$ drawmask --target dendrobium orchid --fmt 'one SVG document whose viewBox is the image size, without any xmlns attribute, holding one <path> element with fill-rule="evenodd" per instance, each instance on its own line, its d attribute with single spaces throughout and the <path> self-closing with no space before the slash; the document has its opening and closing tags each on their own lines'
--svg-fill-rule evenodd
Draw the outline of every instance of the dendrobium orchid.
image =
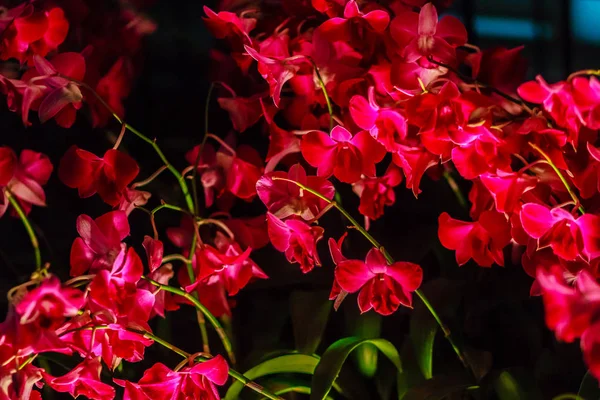
<svg viewBox="0 0 600 400">
<path fill-rule="evenodd" d="M 395 312 L 400 305 L 412 308 L 412 292 L 418 289 L 421 284 L 423 276 L 422 269 L 416 264 L 408 262 L 396 262 L 390 265 L 379 249 L 372 248 L 368 253 L 365 261 L 353 260 L 344 260 L 338 263 L 335 270 L 336 281 L 340 288 L 349 293 L 360 291 L 358 298 L 358 304 L 362 314 L 372 309 L 382 315 L 389 315 Z"/>
</svg>

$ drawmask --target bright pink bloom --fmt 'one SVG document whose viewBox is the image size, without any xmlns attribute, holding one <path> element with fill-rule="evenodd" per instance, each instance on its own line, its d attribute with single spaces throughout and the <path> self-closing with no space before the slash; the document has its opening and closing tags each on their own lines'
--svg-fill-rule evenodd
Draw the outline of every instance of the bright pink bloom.
<svg viewBox="0 0 600 400">
<path fill-rule="evenodd" d="M 494 262 L 501 266 L 505 265 L 504 260 L 503 250 L 511 240 L 510 225 L 504 215 L 493 211 L 483 211 L 477 222 L 466 222 L 453 219 L 446 213 L 441 214 L 438 220 L 439 224 L 438 235 L 442 245 L 448 249 L 456 251 L 456 262 L 462 266 L 471 258 L 481 267 L 490 267 Z"/>
<path fill-rule="evenodd" d="M 406 138 L 407 132 L 407 125 L 406 120 L 396 109 L 390 108 L 382 108 L 376 103 L 374 87 L 369 87 L 368 100 L 362 96 L 355 96 L 350 100 L 349 111 L 355 123 L 361 128 L 369 131 L 371 135 L 389 151 L 393 152 L 397 150 L 397 144 L 402 142 Z"/>
<path fill-rule="evenodd" d="M 86 198 L 98 193 L 104 202 L 112 206 L 118 205 L 122 199 L 123 193 L 127 187 L 139 173 L 139 168 L 135 160 L 125 153 L 110 148 L 101 158 L 88 151 L 80 149 L 76 146 L 72 146 L 61 159 L 58 173 L 62 182 L 70 188 L 77 188 L 80 197 Z"/>
<path fill-rule="evenodd" d="M 58 328 L 67 318 L 76 316 L 85 303 L 83 291 L 72 288 L 62 286 L 59 279 L 52 275 L 51 277 L 43 281 L 40 286 L 28 292 L 24 298 L 18 303 L 15 309 L 20 317 L 20 324 L 27 324 L 34 323 L 41 329 L 53 330 Z"/>
<path fill-rule="evenodd" d="M 223 385 L 227 382 L 229 368 L 223 356 L 218 355 L 212 359 L 184 368 L 177 372 L 171 370 L 161 363 L 154 364 L 151 368 L 145 371 L 143 377 L 136 383 L 115 379 L 115 383 L 125 388 L 124 400 L 174 399 L 181 400 L 189 398 L 211 400 L 219 400 L 220 396 L 215 385 Z"/>
<path fill-rule="evenodd" d="M 490 193 L 495 202 L 496 210 L 503 213 L 511 213 L 520 205 L 520 201 L 524 193 L 534 188 L 537 184 L 538 180 L 536 177 L 523 174 L 502 172 L 498 170 L 496 175 L 490 174 L 485 174 L 481 176 L 481 181 Z"/>
<path fill-rule="evenodd" d="M 331 257 L 333 261 L 336 266 L 340 263 L 344 261 L 349 260 L 341 253 L 341 248 L 347 235 L 347 231 L 340 238 L 337 242 L 332 238 L 329 238 L 328 243 Z M 329 300 L 335 300 L 334 305 L 334 309 L 337 311 L 342 302 L 348 294 L 348 292 L 342 289 L 337 281 L 334 274 L 334 278 L 332 288 L 329 295 Z"/>
<path fill-rule="evenodd" d="M 286 58 L 279 57 L 275 58 L 263 55 L 253 48 L 245 44 L 244 48 L 249 55 L 258 62 L 258 69 L 260 73 L 270 86 L 270 94 L 276 107 L 280 107 L 281 97 L 281 93 L 283 86 L 299 72 L 302 64 L 307 62 L 303 56 L 285 57 Z"/>
<path fill-rule="evenodd" d="M 43 154 L 29 150 L 23 150 L 20 155 L 17 164 L 13 164 L 16 157 L 14 154 L 10 155 L 6 154 L 5 161 L 6 165 L 4 174 L 7 178 L 13 166 L 14 168 L 12 177 L 6 186 L 10 191 L 19 201 L 25 212 L 29 213 L 33 205 L 40 206 L 45 206 L 46 197 L 42 186 L 47 183 L 53 170 L 53 166 L 47 156 Z M 0 204 L 0 217 L 6 209 Z M 4 202 L 5 207 L 8 202 Z"/>
<path fill-rule="evenodd" d="M 204 5 L 204 11 L 207 17 L 202 19 L 213 36 L 218 39 L 227 39 L 232 43 L 234 50 L 239 51 L 242 44 L 251 44 L 251 40 L 248 34 L 256 27 L 257 20 L 253 18 L 241 18 L 237 15 L 231 12 L 223 11 L 216 13 L 208 7 Z"/>
<path fill-rule="evenodd" d="M 318 226 L 311 226 L 299 219 L 289 219 L 284 222 L 271 213 L 267 213 L 268 231 L 271 242 L 277 250 L 285 253 L 286 257 L 290 263 L 299 263 L 302 272 L 307 273 L 311 271 L 315 265 L 320 266 L 321 264 L 316 247 L 317 242 L 323 237 L 324 229 Z"/>
<path fill-rule="evenodd" d="M 78 53 L 60 53 L 49 61 L 39 56 L 34 56 L 35 70 L 31 69 L 23 75 L 22 80 L 29 83 L 32 79 L 36 79 L 35 85 L 43 85 L 45 89 L 41 96 L 41 101 L 38 106 L 33 109 L 38 111 L 40 122 L 44 123 L 52 118 L 56 118 L 57 124 L 65 128 L 71 127 L 76 120 L 76 111 L 82 107 L 83 95 L 78 85 L 63 76 L 79 81 L 84 79 L 86 67 L 84 57 Z M 22 118 L 27 119 L 27 115 L 25 112 Z"/>
<path fill-rule="evenodd" d="M 216 248 L 206 245 L 197 254 L 197 260 L 199 267 L 198 282 L 212 275 L 219 275 L 222 282 L 229 296 L 234 296 L 252 280 L 257 279 L 267 279 L 268 277 L 258 266 L 253 260 L 249 258 L 252 248 L 249 247 L 243 252 L 239 244 L 219 232 L 215 238 L 215 242 Z M 187 291 L 192 291 L 198 283 L 186 288 Z"/>
<path fill-rule="evenodd" d="M 194 147 L 193 149 L 186 153 L 185 158 L 190 165 L 194 165 L 198 159 L 197 168 L 197 173 L 204 189 L 205 205 L 208 208 L 212 206 L 216 197 L 221 195 L 225 187 L 225 179 L 223 170 L 217 163 L 217 159 L 216 152 L 213 146 L 209 144 L 205 144 L 201 151 L 199 145 Z M 199 151 L 202 152 L 198 158 Z"/>
<path fill-rule="evenodd" d="M 390 206 L 394 204 L 396 198 L 394 188 L 402 182 L 403 175 L 399 167 L 394 164 L 390 164 L 385 174 L 381 177 L 375 177 L 373 178 L 365 177 L 357 182 L 353 186 L 353 190 L 360 198 L 359 210 L 361 214 L 373 220 L 375 220 L 383 216 L 385 206 Z"/>
<path fill-rule="evenodd" d="M 301 151 L 301 141 L 298 136 L 291 132 L 280 128 L 274 122 L 269 125 L 269 150 L 266 158 L 267 164 L 264 171 L 269 172 L 273 171 L 278 163 L 287 156 L 291 154 L 298 153 Z"/>
<path fill-rule="evenodd" d="M 38 387 L 38 388 L 42 386 L 42 373 L 43 369 L 36 367 L 31 364 L 29 364 L 18 370 L 15 368 L 9 371 L 3 371 L 0 367 L 0 399 L 5 400 L 20 400 L 24 399 L 31 400 L 42 400 L 41 393 L 34 390 L 34 385 Z"/>
<path fill-rule="evenodd" d="M 248 145 L 241 145 L 235 149 L 235 154 L 230 154 L 230 152 L 223 150 L 219 150 L 216 155 L 217 163 L 223 170 L 225 175 L 225 186 L 227 190 L 237 197 L 246 200 L 252 199 L 256 194 L 256 183 L 263 174 L 264 168 L 262 159 L 257 150 Z"/>
<path fill-rule="evenodd" d="M 111 270 L 104 269 L 98 272 L 89 286 L 90 309 L 94 311 L 101 310 L 109 310 L 118 318 L 124 318 L 128 322 L 136 322 L 144 325 L 148 320 L 154 304 L 154 296 L 147 290 L 139 288 L 137 284 L 143 273 L 143 265 L 139 257 L 132 247 L 127 250 L 123 249 L 117 256 Z"/>
<path fill-rule="evenodd" d="M 299 188 L 296 184 L 286 181 L 273 179 L 280 178 L 293 180 L 310 188 L 321 194 L 329 199 L 333 199 L 335 193 L 335 189 L 331 183 L 323 177 L 313 176 L 307 176 L 303 167 L 299 164 L 294 164 L 287 173 L 282 171 L 273 172 L 265 175 L 257 181 L 257 192 L 259 197 L 267 207 L 268 210 L 280 219 L 284 219 L 293 215 L 297 215 L 306 220 L 314 219 L 327 204 L 324 200 L 320 199 L 314 195 Z"/>
<path fill-rule="evenodd" d="M 574 286 L 569 285 L 565 282 L 564 271 L 561 267 L 555 266 L 548 271 L 538 270 L 537 278 L 541 287 L 545 308 L 546 325 L 555 332 L 557 339 L 570 342 L 579 337 L 588 329 L 594 319 L 597 319 L 600 308 L 600 287 L 588 271 L 583 270 L 577 275 Z"/>
<path fill-rule="evenodd" d="M 359 180 L 362 174 L 369 176 L 375 176 L 375 164 L 381 161 L 385 155 L 385 148 L 380 144 L 366 131 L 362 131 L 353 136 L 349 131 L 340 126 L 336 126 L 331 132 L 331 136 L 321 131 L 311 131 L 303 137 L 301 149 L 305 160 L 311 165 L 318 168 L 317 174 L 328 179 L 332 174 L 342 182 L 353 183 Z"/>
<path fill-rule="evenodd" d="M 88 269 L 92 273 L 111 268 L 117 256 L 125 246 L 122 241 L 125 237 L 129 236 L 130 228 L 125 212 L 121 211 L 113 211 L 99 217 L 94 220 L 90 217 L 86 215 L 80 215 L 77 220 L 77 231 L 81 237 L 75 239 L 71 249 L 70 259 L 71 269 L 71 276 L 78 276 L 84 274 Z"/>
<path fill-rule="evenodd" d="M 97 312 L 93 315 L 88 311 L 72 320 L 60 329 L 61 339 L 67 343 L 70 348 L 78 352 L 80 356 L 85 358 L 94 357 L 100 357 L 111 370 L 117 368 L 123 360 L 131 362 L 140 362 L 144 357 L 145 348 L 153 344 L 153 341 L 138 333 L 132 332 L 126 329 L 129 326 L 136 329 L 141 329 L 151 332 L 148 325 L 135 320 L 130 323 L 123 318 L 118 319 L 124 324 L 116 322 L 117 318 L 108 310 Z M 96 331 L 81 328 L 100 324 L 105 327 Z"/>
<path fill-rule="evenodd" d="M 378 313 L 382 315 L 389 315 L 396 311 L 400 305 L 412 308 L 412 293 L 421 285 L 423 274 L 421 267 L 409 262 L 396 262 L 390 265 L 378 249 L 372 248 L 367 255 L 365 262 L 357 260 L 345 260 L 338 263 L 335 272 L 336 281 L 342 289 L 350 293 L 360 291 L 358 298 L 358 305 L 362 313 L 366 312 L 373 308 Z"/>
<path fill-rule="evenodd" d="M 590 214 L 586 214 L 576 219 L 573 215 L 561 208 L 555 208 L 551 209 L 545 206 L 533 203 L 523 205 L 520 215 L 522 226 L 526 233 L 538 242 L 538 248 L 551 247 L 556 255 L 566 260 L 576 260 L 580 255 L 585 259 L 592 259 L 600 256 L 600 217 Z"/>
<path fill-rule="evenodd" d="M 439 156 L 435 155 L 424 149 L 419 147 L 412 147 L 401 145 L 399 145 L 396 153 L 394 153 L 392 158 L 393 162 L 403 170 L 406 178 L 406 188 L 411 189 L 416 198 L 421 191 L 419 187 L 421 180 L 426 171 L 439 163 Z"/>
<path fill-rule="evenodd" d="M 123 191 L 118 207 L 118 210 L 124 211 L 127 216 L 136 208 L 146 205 L 151 196 L 151 192 L 142 191 L 126 187 Z"/>
<path fill-rule="evenodd" d="M 115 389 L 111 386 L 102 382 L 100 379 L 102 365 L 99 359 L 94 358 L 85 360 L 65 375 L 59 377 L 55 377 L 42 371 L 45 383 L 53 389 L 58 392 L 71 394 L 73 397 L 84 396 L 90 399 L 99 400 L 112 400 L 115 396 Z"/>
<path fill-rule="evenodd" d="M 422 7 L 419 14 L 415 12 L 401 12 L 391 22 L 390 29 L 392 37 L 396 42 L 401 53 L 407 62 L 413 62 L 422 57 L 432 57 L 438 61 L 449 62 L 453 61 L 456 56 L 455 51 L 456 47 L 463 45 L 467 42 L 467 33 L 463 24 L 456 18 L 452 16 L 446 16 L 438 21 L 438 15 L 435 6 L 429 3 Z"/>
<path fill-rule="evenodd" d="M 344 7 L 343 18 L 339 17 L 334 17 L 329 19 L 322 24 L 319 29 L 326 39 L 332 41 L 343 41 L 350 42 L 363 39 L 364 32 L 365 28 L 377 33 L 383 33 L 389 25 L 390 17 L 386 11 L 382 10 L 375 10 L 365 13 L 361 12 L 356 0 L 349 0 Z"/>
<path fill-rule="evenodd" d="M 0 58 L 4 60 L 15 58 L 22 62 L 30 60 L 32 55 L 46 56 L 49 52 L 56 50 L 61 43 L 65 40 L 69 29 L 69 23 L 65 17 L 63 10 L 57 7 L 46 10 L 36 10 L 28 4 L 25 3 L 7 11 L 8 16 L 10 23 L 6 27 L 2 26 L 3 36 L 3 40 L 0 46 Z"/>
</svg>

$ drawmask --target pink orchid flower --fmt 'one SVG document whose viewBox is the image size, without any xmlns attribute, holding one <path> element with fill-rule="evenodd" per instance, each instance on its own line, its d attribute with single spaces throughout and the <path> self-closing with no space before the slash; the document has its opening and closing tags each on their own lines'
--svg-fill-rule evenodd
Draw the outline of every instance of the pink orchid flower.
<svg viewBox="0 0 600 400">
<path fill-rule="evenodd" d="M 373 309 L 381 315 L 389 315 L 395 312 L 400 306 L 412 307 L 412 293 L 421 285 L 423 274 L 421 267 L 409 262 L 396 262 L 390 265 L 378 249 L 372 248 L 367 255 L 365 262 L 358 260 L 345 260 L 338 263 L 335 272 L 335 278 L 341 289 L 351 293 L 359 291 L 358 300 L 359 310 L 363 313 Z"/>
<path fill-rule="evenodd" d="M 327 178 L 333 175 L 342 182 L 353 183 L 359 180 L 362 174 L 369 176 L 375 176 L 375 164 L 381 161 L 386 153 L 384 147 L 380 144 L 366 131 L 362 131 L 353 136 L 348 130 L 340 126 L 335 126 L 331 132 L 331 136 L 321 131 L 311 131 L 303 137 L 301 149 L 303 157 L 312 166 L 317 168 L 317 175 Z"/>
</svg>

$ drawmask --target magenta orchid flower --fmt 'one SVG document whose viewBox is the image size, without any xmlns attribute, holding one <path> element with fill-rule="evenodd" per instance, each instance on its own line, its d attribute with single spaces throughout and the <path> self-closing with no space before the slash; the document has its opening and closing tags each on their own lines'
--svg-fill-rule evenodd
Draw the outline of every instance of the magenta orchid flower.
<svg viewBox="0 0 600 400">
<path fill-rule="evenodd" d="M 115 383 L 125 388 L 124 400 L 177 399 L 185 397 L 190 398 L 212 400 L 219 400 L 220 396 L 215 385 L 223 385 L 227 382 L 229 368 L 224 358 L 219 355 L 211 359 L 194 365 L 190 367 L 185 367 L 178 371 L 173 371 L 163 364 L 159 363 L 155 364 L 145 372 L 142 378 L 136 383 L 118 379 L 114 379 Z"/>
<path fill-rule="evenodd" d="M 286 257 L 290 263 L 299 263 L 302 272 L 307 273 L 311 271 L 315 266 L 320 266 L 321 262 L 316 247 L 317 242 L 323 237 L 324 229 L 318 226 L 311 226 L 299 219 L 288 219 L 284 222 L 271 213 L 267 213 L 268 231 L 271 242 L 277 250 L 285 253 Z"/>
<path fill-rule="evenodd" d="M 442 213 L 439 217 L 438 235 L 442 245 L 448 249 L 456 251 L 456 261 L 460 267 L 472 258 L 481 267 L 491 267 L 493 263 L 503 266 L 504 262 L 503 248 L 507 246 L 511 239 L 510 224 L 503 214 L 493 211 L 485 211 L 480 214 L 478 222 L 465 222 L 451 218 L 447 213 Z"/>
<path fill-rule="evenodd" d="M 333 175 L 342 182 L 353 183 L 359 180 L 362 174 L 369 176 L 375 176 L 375 164 L 381 161 L 385 155 L 385 148 L 380 144 L 366 131 L 362 131 L 353 136 L 348 130 L 340 126 L 335 126 L 331 132 L 331 136 L 321 131 L 311 131 L 303 137 L 301 149 L 303 157 L 312 166 L 317 168 L 317 175 L 327 178 Z"/>
<path fill-rule="evenodd" d="M 395 312 L 400 306 L 412 307 L 412 293 L 421 285 L 423 274 L 421 267 L 416 264 L 408 262 L 396 262 L 390 265 L 378 249 L 372 248 L 367 255 L 365 262 L 358 260 L 344 260 L 338 263 L 335 272 L 336 281 L 340 288 L 351 294 L 360 290 L 358 297 L 359 310 L 363 313 L 373 309 L 381 315 L 389 315 Z"/>
<path fill-rule="evenodd" d="M 293 215 L 297 215 L 306 220 L 314 219 L 328 203 L 312 194 L 301 189 L 295 183 L 282 180 L 276 180 L 276 178 L 288 179 L 297 182 L 314 190 L 329 199 L 333 199 L 335 192 L 333 185 L 323 177 L 313 176 L 307 176 L 305 169 L 300 164 L 296 164 L 291 167 L 287 173 L 280 171 L 269 173 L 260 178 L 257 183 L 257 192 L 259 197 L 267 207 L 268 210 L 280 219 L 285 219 Z"/>
<path fill-rule="evenodd" d="M 72 244 L 70 257 L 71 271 L 71 276 L 78 276 L 83 274 L 89 270 L 93 273 L 106 269 L 111 269 L 117 256 L 125 246 L 121 241 L 129 235 L 130 228 L 126 213 L 122 211 L 113 211 L 94 219 L 86 215 L 80 215 L 77 220 L 77 230 L 80 236 Z"/>
<path fill-rule="evenodd" d="M 467 42 L 467 33 L 463 24 L 456 18 L 452 16 L 445 16 L 438 21 L 438 14 L 434 4 L 428 3 L 421 8 L 420 13 L 412 12 L 401 12 L 391 22 L 390 29 L 392 37 L 397 43 L 401 53 L 407 62 L 413 62 L 422 57 L 434 57 L 437 61 L 450 62 L 456 58 L 455 51 L 456 47 L 463 45 Z"/>
</svg>

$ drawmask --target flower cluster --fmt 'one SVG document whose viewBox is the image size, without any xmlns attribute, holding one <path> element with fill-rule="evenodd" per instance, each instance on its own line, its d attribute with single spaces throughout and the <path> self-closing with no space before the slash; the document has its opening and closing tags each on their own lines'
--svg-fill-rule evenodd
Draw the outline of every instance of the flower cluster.
<svg viewBox="0 0 600 400">
<path fill-rule="evenodd" d="M 600 227 L 597 203 L 599 186 L 600 151 L 595 145 L 600 124 L 600 85 L 596 78 L 576 73 L 563 82 L 549 84 L 541 78 L 521 84 L 525 75 L 519 48 L 483 50 L 467 44 L 467 31 L 457 18 L 439 15 L 440 5 L 402 0 L 374 2 L 312 0 L 295 6 L 284 0 L 269 23 L 256 19 L 262 9 L 241 10 L 237 13 L 206 11 L 206 22 L 213 35 L 228 42 L 231 69 L 218 77 L 228 89 L 218 103 L 231 115 L 233 129 L 241 133 L 258 122 L 270 136 L 267 172 L 258 182 L 257 191 L 270 212 L 267 217 L 271 243 L 306 272 L 321 263 L 315 246 L 324 233 L 321 227 L 311 225 L 332 198 L 333 190 L 325 179 L 333 178 L 351 185 L 360 198 L 360 212 L 367 222 L 381 217 L 395 201 L 394 188 L 402 182 L 418 197 L 422 177 L 458 174 L 472 185 L 469 193 L 471 222 L 458 220 L 445 213 L 439 216 L 439 240 L 447 248 L 455 251 L 459 266 L 472 260 L 481 267 L 504 266 L 507 246 L 520 253 L 525 271 L 535 279 L 531 294 L 543 294 L 546 300 L 563 290 L 564 280 L 543 278 L 557 269 L 575 286 L 581 274 L 597 279 Z M 385 316 L 402 304 L 410 307 L 409 292 L 418 288 L 422 277 L 417 265 L 390 262 L 376 247 L 367 256 L 366 262 L 345 259 L 332 238 L 329 245 L 336 267 L 333 295 L 361 290 L 358 301 L 362 312 L 373 308 Z M 581 343 L 589 364 L 598 363 L 589 336 Z M 254 82 L 255 73 L 265 79 L 242 94 L 236 82 Z M 569 306 L 559 313 L 565 322 L 576 318 Z M 292 165 L 286 173 L 274 170 L 278 164 Z M 317 176 L 307 176 L 304 167 L 313 167 Z M 582 335 L 565 337 L 557 331 L 557 337 L 571 340 Z M 220 65 L 227 59 L 223 54 L 217 55 Z M 586 296 L 574 288 L 572 296 Z M 593 331 L 591 318 L 585 328 Z M 245 107 L 229 107 L 232 101 Z M 313 191 L 323 196 L 313 199 Z M 302 184 L 296 188 L 290 181 Z"/>
<path fill-rule="evenodd" d="M 333 272 L 330 296 L 336 307 L 350 294 L 355 293 L 361 314 L 371 310 L 386 316 L 413 304 L 413 292 L 423 299 L 448 338 L 450 334 L 420 290 L 424 270 L 414 262 L 396 261 L 367 230 L 396 202 L 396 188 L 402 184 L 417 197 L 424 177 L 446 177 L 455 191 L 460 191 L 452 176 L 460 176 L 468 190 L 470 222 L 456 219 L 446 213 L 439 215 L 438 239 L 445 248 L 454 251 L 459 267 L 471 261 L 481 267 L 503 266 L 509 249 L 533 280 L 530 294 L 543 296 L 548 327 L 564 342 L 578 339 L 592 375 L 600 378 L 600 274 L 600 149 L 597 145 L 600 126 L 600 84 L 592 70 L 573 74 L 564 82 L 549 84 L 540 77 L 525 83 L 520 48 L 483 50 L 467 43 L 467 30 L 457 18 L 441 14 L 448 1 L 404 0 L 329 0 L 262 2 L 219 11 L 204 7 L 206 27 L 230 50 L 212 53 L 220 68 L 213 73 L 218 105 L 230 116 L 232 131 L 222 136 L 210 132 L 184 155 L 188 166 L 181 172 L 167 160 L 157 143 L 123 121 L 123 100 L 129 93 L 143 36 L 154 31 L 154 23 L 132 7 L 104 10 L 99 1 L 30 1 L 0 14 L 0 59 L 19 65 L 19 73 L 0 75 L 0 91 L 6 95 L 8 108 L 20 115 L 24 126 L 32 125 L 31 110 L 42 123 L 52 120 L 65 129 L 73 125 L 81 108 L 90 109 L 93 126 L 106 125 L 113 116 L 122 126 L 121 136 L 101 156 L 74 145 L 65 149 L 57 170 L 58 179 L 85 199 L 97 195 L 112 210 L 99 216 L 80 215 L 72 228 L 79 234 L 70 247 L 70 280 L 63 283 L 42 264 L 35 233 L 27 218 L 32 206 L 46 206 L 44 187 L 54 169 L 47 155 L 24 149 L 18 157 L 9 147 L 0 147 L 0 217 L 10 208 L 24 223 L 36 252 L 36 269 L 29 281 L 9 291 L 10 311 L 0 326 L 0 398 L 42 398 L 39 389 L 45 385 L 59 392 L 105 400 L 122 394 L 125 399 L 176 398 L 220 399 L 217 387 L 225 384 L 231 371 L 223 355 L 188 354 L 153 335 L 149 321 L 188 304 L 197 308 L 199 327 L 206 338 L 205 315 L 216 330 L 232 362 L 231 344 L 217 318 L 231 316 L 237 294 L 252 282 L 269 277 L 253 259 L 253 252 L 270 244 L 306 274 L 323 264 L 319 251 L 326 233 Z M 116 378 L 110 384 L 100 378 L 103 368 L 115 373 L 122 364 L 143 361 L 146 348 L 157 342 L 187 358 L 175 369 L 158 362 L 145 371 L 137 382 Z M 344 235 L 336 241 L 319 222 L 322 216 L 335 207 L 373 245 L 363 260 L 343 256 Z M 152 146 L 165 165 L 142 181 L 138 162 L 118 147 L 128 131 Z M 167 203 L 140 189 L 168 169 L 181 188 L 186 208 Z M 63 376 L 54 376 L 34 362 L 47 353 L 74 355 L 78 364 Z M 364 228 L 338 202 L 334 184 L 347 184 L 359 198 L 358 212 L 364 217 Z M 148 213 L 153 233 L 134 244 L 129 243 L 131 212 Z M 267 211 L 258 217 L 233 216 L 234 206 L 261 200 Z M 155 216 L 166 209 L 180 213 L 180 223 L 159 231 Z M 267 151 L 248 145 L 244 137 L 258 133 L 268 137 Z M 73 33 L 90 45 L 76 51 L 62 51 Z M 230 375 L 264 396 L 263 389 L 235 372 Z M 179 252 L 165 256 L 164 235 Z M 142 258 L 134 246 L 141 245 L 146 253 Z"/>
</svg>

